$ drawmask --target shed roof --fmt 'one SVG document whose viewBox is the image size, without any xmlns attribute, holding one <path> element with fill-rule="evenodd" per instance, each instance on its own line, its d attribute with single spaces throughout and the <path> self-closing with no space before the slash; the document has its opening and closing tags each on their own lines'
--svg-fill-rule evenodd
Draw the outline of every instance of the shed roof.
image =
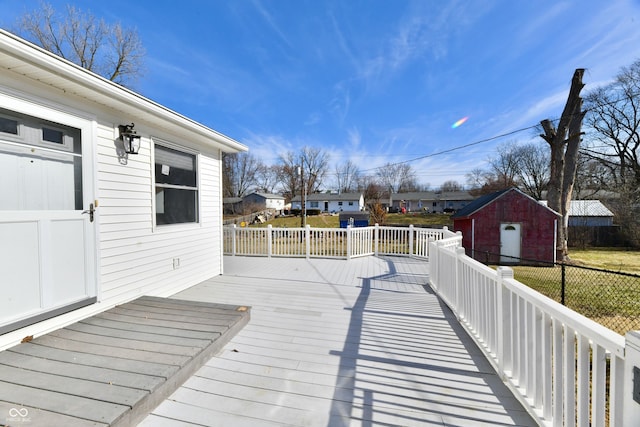
<svg viewBox="0 0 640 427">
<path fill-rule="evenodd" d="M 463 208 L 459 210 L 450 218 L 455 219 L 459 219 L 466 218 L 470 216 L 501 197 L 510 192 L 516 192 L 520 195 L 529 199 L 534 202 L 538 202 L 535 199 L 516 188 L 512 187 L 482 196 L 476 199 Z M 558 213 L 543 205 L 543 207 L 556 215 L 560 215 Z"/>
<path fill-rule="evenodd" d="M 607 207 L 598 200 L 572 200 L 570 203 L 569 212 L 569 216 L 594 217 L 613 217 L 614 215 Z M 545 199 L 539 202 L 546 207 L 548 202 Z"/>
<path fill-rule="evenodd" d="M 3 73 L 14 73 L 18 76 L 26 77 L 59 90 L 63 93 L 73 95 L 87 100 L 94 104 L 111 109 L 126 117 L 130 121 L 138 121 L 148 123 L 155 127 L 177 135 L 188 136 L 189 140 L 206 146 L 212 146 L 227 152 L 247 151 L 247 147 L 237 141 L 145 97 L 98 75 L 27 41 L 7 31 L 0 29 L 0 68 Z"/>
<path fill-rule="evenodd" d="M 259 196 L 265 199 L 280 199 L 284 200 L 285 199 L 283 196 L 275 194 L 259 192 L 253 192 L 246 196 L 244 197 L 246 197 L 250 196 L 254 194 Z"/>
</svg>

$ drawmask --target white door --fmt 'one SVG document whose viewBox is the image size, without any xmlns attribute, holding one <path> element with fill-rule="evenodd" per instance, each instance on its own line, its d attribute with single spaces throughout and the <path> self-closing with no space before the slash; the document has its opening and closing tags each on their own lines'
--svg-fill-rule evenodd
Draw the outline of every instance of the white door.
<svg viewBox="0 0 640 427">
<path fill-rule="evenodd" d="M 92 166 L 86 151 L 88 143 L 83 144 L 81 129 L 52 122 L 0 108 L 0 214 L 0 334 L 94 302 L 96 295 L 93 216 L 85 212 L 93 201 L 87 170 Z"/>
<path fill-rule="evenodd" d="M 521 255 L 521 224 L 513 223 L 502 223 L 500 226 L 500 248 L 501 246 L 500 255 L 501 253 L 500 262 L 503 263 L 518 263 Z"/>
</svg>

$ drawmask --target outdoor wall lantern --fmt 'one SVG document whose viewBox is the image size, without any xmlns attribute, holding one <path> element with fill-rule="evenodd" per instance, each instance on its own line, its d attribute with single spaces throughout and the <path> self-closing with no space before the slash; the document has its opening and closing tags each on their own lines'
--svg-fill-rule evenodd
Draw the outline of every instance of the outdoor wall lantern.
<svg viewBox="0 0 640 427">
<path fill-rule="evenodd" d="M 129 125 L 119 125 L 120 139 L 122 140 L 125 152 L 129 154 L 138 154 L 141 144 L 140 137 L 134 129 L 134 122 Z"/>
</svg>

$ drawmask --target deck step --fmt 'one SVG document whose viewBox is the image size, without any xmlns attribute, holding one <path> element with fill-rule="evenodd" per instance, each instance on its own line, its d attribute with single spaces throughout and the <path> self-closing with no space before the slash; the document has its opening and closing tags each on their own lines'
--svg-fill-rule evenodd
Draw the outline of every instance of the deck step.
<svg viewBox="0 0 640 427">
<path fill-rule="evenodd" d="M 250 316 L 249 307 L 145 296 L 14 347 L 0 353 L 0 425 L 21 425 L 26 422 L 31 427 L 60 425 L 69 426 L 132 426 L 139 422 L 202 366 L 248 323 Z"/>
</svg>

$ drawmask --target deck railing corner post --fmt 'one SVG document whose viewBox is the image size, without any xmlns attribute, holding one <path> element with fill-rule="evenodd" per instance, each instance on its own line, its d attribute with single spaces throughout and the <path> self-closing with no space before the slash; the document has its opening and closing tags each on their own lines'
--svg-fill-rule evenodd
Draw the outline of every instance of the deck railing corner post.
<svg viewBox="0 0 640 427">
<path fill-rule="evenodd" d="M 414 255 L 414 225 L 410 223 L 409 228 L 409 237 L 408 241 L 409 241 L 408 255 L 410 256 Z"/>
<path fill-rule="evenodd" d="M 453 297 L 453 301 L 455 305 L 455 311 L 457 316 L 460 311 L 461 305 L 460 297 L 461 293 L 461 288 L 462 286 L 461 281 L 463 276 L 462 271 L 462 264 L 461 259 L 465 254 L 465 250 L 462 246 L 455 249 L 456 256 L 455 273 L 455 282 L 453 291 L 454 293 Z"/>
<path fill-rule="evenodd" d="M 236 224 L 233 224 L 232 227 L 232 256 L 235 256 L 236 254 L 236 244 L 237 228 Z"/>
<path fill-rule="evenodd" d="M 347 260 L 350 260 L 352 256 L 352 227 L 351 225 L 347 225 L 346 229 L 347 245 Z"/>
<path fill-rule="evenodd" d="M 374 255 L 377 257 L 379 253 L 379 241 L 380 231 L 380 227 L 378 223 L 377 222 L 374 226 Z"/>
<path fill-rule="evenodd" d="M 306 258 L 309 259 L 311 255 L 311 229 L 310 225 L 307 224 L 304 231 L 305 235 L 305 246 Z"/>
<path fill-rule="evenodd" d="M 267 253 L 268 259 L 272 257 L 273 234 L 272 225 L 270 224 L 268 225 L 267 226 Z"/>
</svg>

